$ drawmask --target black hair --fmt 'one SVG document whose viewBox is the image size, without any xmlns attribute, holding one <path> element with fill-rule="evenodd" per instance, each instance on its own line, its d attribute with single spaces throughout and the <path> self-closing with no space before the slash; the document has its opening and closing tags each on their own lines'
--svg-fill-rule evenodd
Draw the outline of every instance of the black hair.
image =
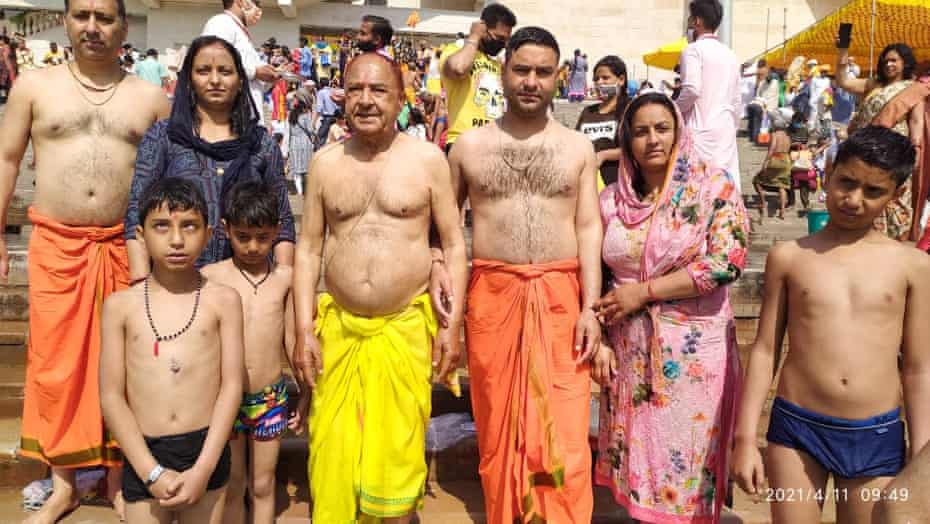
<svg viewBox="0 0 930 524">
<path fill-rule="evenodd" d="M 127 19 L 127 14 L 125 4 L 125 0 L 115 0 L 117 4 L 117 10 L 119 18 L 125 23 Z M 68 12 L 70 3 L 69 0 L 64 0 L 65 12 L 66 13 Z"/>
<path fill-rule="evenodd" d="M 308 45 L 308 41 L 307 38 L 303 37 L 302 36 L 299 40 L 299 45 L 300 47 L 304 47 Z"/>
<path fill-rule="evenodd" d="M 234 4 L 235 0 L 222 0 L 223 8 L 226 9 L 230 9 Z"/>
<path fill-rule="evenodd" d="M 485 22 L 488 29 L 493 29 L 502 23 L 511 28 L 517 26 L 517 20 L 515 14 L 508 8 L 502 4 L 498 3 L 493 3 L 485 7 L 481 12 L 480 19 Z"/>
<path fill-rule="evenodd" d="M 211 35 L 196 37 L 191 43 L 181 68 L 181 73 L 192 77 L 193 61 L 201 49 L 214 45 L 222 45 L 233 59 L 240 80 L 239 91 L 234 101 L 230 117 L 232 131 L 241 136 L 252 116 L 252 103 L 248 86 L 248 78 L 244 69 L 241 58 L 237 50 L 227 41 L 219 37 Z M 199 130 L 200 123 L 197 108 L 196 92 L 193 85 L 189 86 L 190 109 L 193 117 L 195 129 Z M 177 97 L 173 103 L 179 103 Z"/>
<path fill-rule="evenodd" d="M 641 192 L 644 180 L 632 151 L 632 123 L 636 114 L 642 107 L 655 104 L 663 106 L 671 113 L 676 136 L 676 143 L 680 139 L 678 113 L 674 101 L 664 94 L 652 92 L 638 96 L 630 103 L 624 113 L 619 134 L 620 147 L 624 154 L 631 162 L 635 169 L 633 184 L 634 188 Z"/>
<path fill-rule="evenodd" d="M 834 165 L 838 165 L 851 159 L 856 158 L 869 165 L 890 173 L 894 179 L 897 187 L 902 186 L 913 172 L 916 159 L 916 150 L 910 140 L 902 135 L 885 127 L 870 125 L 855 131 L 843 142 L 839 145 Z"/>
<path fill-rule="evenodd" d="M 415 125 L 420 124 L 426 124 L 426 120 L 424 115 L 422 111 L 416 108 L 415 108 L 410 111 L 410 120 L 411 124 Z"/>
<path fill-rule="evenodd" d="M 208 223 L 209 217 L 207 204 L 200 186 L 192 181 L 181 177 L 164 177 L 156 180 L 144 191 L 140 200 L 138 215 L 138 223 L 144 228 L 146 217 L 166 205 L 168 212 L 194 210 L 201 216 L 205 224 Z"/>
<path fill-rule="evenodd" d="M 592 71 L 596 74 L 598 68 L 605 67 L 609 69 L 611 73 L 618 77 L 623 76 L 624 79 L 618 95 L 616 110 L 616 115 L 619 122 L 629 102 L 628 89 L 627 67 L 625 63 L 622 59 L 615 55 L 607 55 L 599 60 L 595 65 Z"/>
<path fill-rule="evenodd" d="M 363 24 L 364 22 L 370 23 L 372 27 L 372 33 L 381 39 L 381 45 L 386 46 L 390 44 L 393 37 L 394 31 L 389 20 L 383 17 L 375 15 L 365 15 L 362 19 Z"/>
<path fill-rule="evenodd" d="M 277 196 L 273 189 L 266 183 L 256 180 L 249 180 L 237 183 L 229 191 L 225 199 L 222 217 L 228 226 L 253 227 L 271 227 L 280 224 L 280 212 Z"/>
<path fill-rule="evenodd" d="M 560 52 L 558 43 L 554 36 L 547 30 L 543 28 L 534 26 L 527 26 L 513 33 L 507 45 L 506 52 L 506 60 L 509 60 L 515 52 L 525 45 L 532 44 L 550 48 L 556 53 L 556 65 L 560 58 Z M 490 7 L 499 4 L 492 4 Z"/>
<path fill-rule="evenodd" d="M 346 118 L 344 113 L 342 109 L 337 108 L 333 115 L 334 120 L 339 120 L 344 119 Z"/>
<path fill-rule="evenodd" d="M 757 68 L 768 67 L 768 65 L 767 60 L 763 58 L 764 59 L 759 59 L 757 63 Z"/>
<path fill-rule="evenodd" d="M 895 43 L 889 45 L 883 49 L 878 59 L 877 77 L 880 83 L 886 86 L 890 79 L 886 76 L 884 64 L 889 53 L 893 51 L 898 53 L 903 62 L 902 77 L 905 80 L 913 79 L 917 64 L 915 56 L 911 48 L 907 45 L 903 43 Z"/>
<path fill-rule="evenodd" d="M 158 52 L 155 48 L 151 48 L 146 51 L 146 56 L 149 57 L 158 57 Z"/>
<path fill-rule="evenodd" d="M 711 31 L 716 31 L 720 26 L 723 16 L 723 8 L 719 0 L 692 0 L 689 5 L 689 16 L 701 19 L 705 28 Z"/>
</svg>

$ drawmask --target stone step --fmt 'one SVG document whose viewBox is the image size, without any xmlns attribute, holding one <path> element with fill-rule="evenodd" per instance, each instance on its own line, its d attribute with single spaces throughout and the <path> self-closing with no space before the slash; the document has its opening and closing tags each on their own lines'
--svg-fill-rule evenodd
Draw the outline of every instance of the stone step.
<svg viewBox="0 0 930 524">
<path fill-rule="evenodd" d="M 0 321 L 23 321 L 28 320 L 28 286 L 24 284 L 0 284 Z"/>
<path fill-rule="evenodd" d="M 24 320 L 0 320 L 0 365 L 4 364 L 3 360 L 4 356 L 7 352 L 7 346 L 23 346 L 26 342 L 28 330 L 28 321 Z"/>
</svg>

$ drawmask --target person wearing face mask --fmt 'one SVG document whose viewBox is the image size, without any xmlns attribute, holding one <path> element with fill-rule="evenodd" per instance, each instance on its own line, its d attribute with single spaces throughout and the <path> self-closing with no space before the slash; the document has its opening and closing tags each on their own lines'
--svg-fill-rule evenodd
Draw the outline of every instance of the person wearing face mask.
<svg viewBox="0 0 930 524">
<path fill-rule="evenodd" d="M 714 166 L 726 169 L 740 190 L 740 172 L 736 136 L 741 118 L 739 111 L 741 99 L 739 84 L 739 64 L 733 51 L 719 41 L 715 33 L 723 18 L 723 8 L 718 0 L 692 0 L 689 5 L 688 34 L 690 43 L 683 51 L 680 59 L 681 71 L 681 92 L 676 102 L 683 115 L 685 124 L 693 138 L 693 145 L 695 156 Z"/>
<path fill-rule="evenodd" d="M 202 32 L 202 36 L 217 36 L 230 43 L 239 52 L 249 83 L 249 90 L 258 112 L 259 124 L 264 125 L 264 111 L 261 110 L 264 90 L 263 81 L 272 84 L 279 78 L 279 73 L 270 65 L 263 63 L 253 43 L 248 27 L 256 25 L 261 19 L 262 11 L 258 0 L 223 0 L 223 12 L 212 17 L 206 22 Z"/>
<path fill-rule="evenodd" d="M 394 31 L 389 20 L 379 16 L 373 15 L 364 15 L 356 40 L 356 46 L 363 52 L 377 52 L 385 56 L 390 58 L 391 56 L 387 48 L 391 43 Z"/>
<path fill-rule="evenodd" d="M 594 144 L 600 176 L 601 184 L 606 185 L 616 182 L 619 163 L 620 151 L 617 135 L 620 121 L 629 101 L 627 93 L 627 70 L 622 58 L 609 54 L 596 63 L 594 70 L 594 82 L 600 103 L 586 107 L 581 113 L 575 129 L 586 135 Z"/>
<path fill-rule="evenodd" d="M 517 20 L 513 12 L 502 4 L 494 3 L 484 8 L 479 21 L 473 22 L 470 33 L 462 47 L 448 47 L 440 58 L 440 69 L 443 85 L 447 92 L 449 118 L 450 124 L 446 147 L 447 153 L 461 134 L 473 128 L 485 125 L 503 114 L 503 91 L 501 85 L 501 63 L 494 59 L 507 44 Z"/>
</svg>

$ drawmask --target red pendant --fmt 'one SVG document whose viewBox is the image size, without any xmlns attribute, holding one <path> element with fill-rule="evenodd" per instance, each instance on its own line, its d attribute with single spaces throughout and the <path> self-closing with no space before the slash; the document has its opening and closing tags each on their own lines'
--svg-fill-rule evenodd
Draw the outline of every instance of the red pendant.
<svg viewBox="0 0 930 524">
<path fill-rule="evenodd" d="M 159 342 L 156 338 L 154 345 L 153 353 L 154 351 L 154 356 L 157 357 L 159 356 Z"/>
</svg>

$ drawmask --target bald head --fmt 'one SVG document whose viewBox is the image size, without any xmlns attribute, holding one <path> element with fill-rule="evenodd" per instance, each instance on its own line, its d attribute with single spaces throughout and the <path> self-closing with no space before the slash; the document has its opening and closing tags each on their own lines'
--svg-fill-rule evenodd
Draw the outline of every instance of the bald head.
<svg viewBox="0 0 930 524">
<path fill-rule="evenodd" d="M 345 85 L 347 90 L 353 80 L 358 81 L 357 77 L 364 76 L 369 79 L 378 79 L 380 83 L 385 84 L 396 89 L 399 93 L 403 93 L 403 80 L 400 68 L 395 61 L 377 52 L 368 52 L 360 55 L 348 62 L 344 73 Z"/>
</svg>

